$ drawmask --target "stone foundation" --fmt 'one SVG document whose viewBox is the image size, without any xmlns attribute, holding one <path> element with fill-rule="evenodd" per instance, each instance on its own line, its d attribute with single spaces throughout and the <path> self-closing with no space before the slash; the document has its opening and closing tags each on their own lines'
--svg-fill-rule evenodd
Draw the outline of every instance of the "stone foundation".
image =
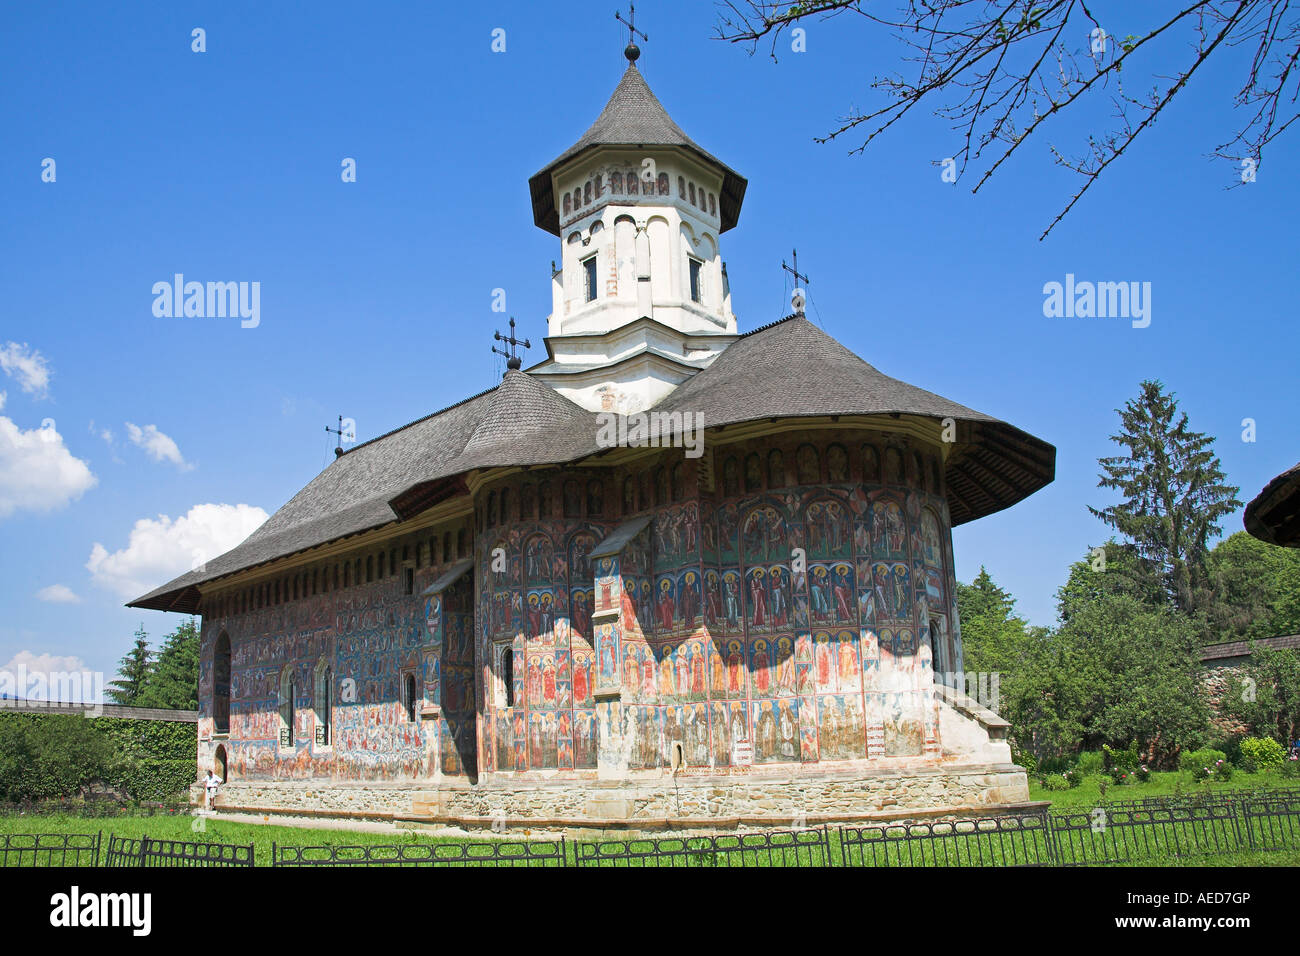
<svg viewBox="0 0 1300 956">
<path fill-rule="evenodd" d="M 217 800 L 218 809 L 342 819 L 369 818 L 390 820 L 402 826 L 457 826 L 469 829 L 513 830 L 588 829 L 668 830 L 801 827 L 829 823 L 994 814 L 1023 808 L 1030 801 L 1024 769 L 1008 764 L 967 764 L 936 767 L 908 767 L 792 775 L 663 776 L 659 779 L 528 785 L 489 782 L 432 789 L 411 784 L 400 785 L 290 782 L 250 782 L 226 784 Z"/>
</svg>

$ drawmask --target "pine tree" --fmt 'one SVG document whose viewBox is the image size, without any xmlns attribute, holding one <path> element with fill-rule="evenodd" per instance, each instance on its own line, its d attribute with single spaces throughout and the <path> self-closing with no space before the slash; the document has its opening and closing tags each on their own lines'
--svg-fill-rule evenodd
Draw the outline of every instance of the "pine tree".
<svg viewBox="0 0 1300 956">
<path fill-rule="evenodd" d="M 1089 508 L 1090 512 L 1132 542 L 1142 569 L 1159 583 L 1168 604 L 1187 615 L 1208 610 L 1214 596 L 1206 561 L 1210 538 L 1220 532 L 1220 520 L 1242 506 L 1235 496 L 1239 488 L 1227 484 L 1219 460 L 1212 450 L 1214 437 L 1189 429 L 1187 415 L 1178 411 L 1176 397 L 1156 381 L 1143 381 L 1140 396 L 1120 409 L 1121 431 L 1110 439 L 1127 450 L 1126 454 L 1098 459 L 1102 470 L 1098 486 L 1118 491 L 1125 500 L 1102 509 Z"/>
<path fill-rule="evenodd" d="M 138 695 L 137 704 L 141 706 L 167 709 L 196 710 L 198 705 L 198 681 L 200 638 L 195 620 L 190 618 L 179 625 L 174 632 L 166 636 L 143 691 Z"/>
<path fill-rule="evenodd" d="M 148 637 L 142 624 L 135 633 L 135 644 L 131 651 L 119 661 L 119 678 L 108 684 L 105 693 L 114 703 L 122 705 L 136 705 L 148 682 L 152 669 L 152 655 L 148 645 Z"/>
</svg>

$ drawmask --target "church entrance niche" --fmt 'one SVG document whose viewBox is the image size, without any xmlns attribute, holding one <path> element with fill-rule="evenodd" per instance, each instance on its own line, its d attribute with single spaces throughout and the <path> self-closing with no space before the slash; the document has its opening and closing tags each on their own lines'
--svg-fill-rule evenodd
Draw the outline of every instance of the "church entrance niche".
<svg viewBox="0 0 1300 956">
<path fill-rule="evenodd" d="M 215 751 L 213 765 L 213 770 L 222 784 L 226 783 L 227 779 L 227 753 L 224 745 L 218 745 Z"/>
</svg>

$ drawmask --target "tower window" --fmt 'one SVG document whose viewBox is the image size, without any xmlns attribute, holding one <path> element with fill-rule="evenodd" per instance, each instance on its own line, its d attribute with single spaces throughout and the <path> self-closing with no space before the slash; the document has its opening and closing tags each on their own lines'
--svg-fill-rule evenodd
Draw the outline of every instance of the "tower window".
<svg viewBox="0 0 1300 956">
<path fill-rule="evenodd" d="M 598 297 L 597 288 L 597 256 L 593 255 L 582 262 L 584 272 L 585 294 L 585 300 L 589 302 L 594 300 Z"/>
<path fill-rule="evenodd" d="M 690 296 L 692 301 L 701 303 L 702 297 L 701 270 L 702 262 L 693 258 L 688 259 L 689 265 Z"/>
</svg>

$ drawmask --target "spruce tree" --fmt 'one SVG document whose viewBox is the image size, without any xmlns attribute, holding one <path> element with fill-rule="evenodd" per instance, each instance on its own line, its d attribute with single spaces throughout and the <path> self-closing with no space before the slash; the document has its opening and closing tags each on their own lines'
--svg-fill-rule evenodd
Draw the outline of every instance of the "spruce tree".
<svg viewBox="0 0 1300 956">
<path fill-rule="evenodd" d="M 165 637 L 147 682 L 136 703 L 140 706 L 167 709 L 196 710 L 198 701 L 198 681 L 200 638 L 195 620 L 190 618 L 179 625 L 175 631 Z"/>
<path fill-rule="evenodd" d="M 116 704 L 132 706 L 136 705 L 148 682 L 152 668 L 152 654 L 149 649 L 147 635 L 142 624 L 135 633 L 135 644 L 131 651 L 119 661 L 119 678 L 108 684 L 105 692 L 107 697 Z"/>
<path fill-rule="evenodd" d="M 1089 507 L 1090 512 L 1132 542 L 1142 569 L 1158 583 L 1169 606 L 1189 615 L 1208 611 L 1214 597 L 1206 562 L 1210 538 L 1220 532 L 1220 520 L 1242 506 L 1235 496 L 1239 489 L 1228 484 L 1213 448 L 1214 437 L 1189 429 L 1187 414 L 1179 412 L 1174 394 L 1166 392 L 1159 381 L 1143 381 L 1140 396 L 1118 410 L 1122 429 L 1110 439 L 1127 450 L 1124 454 L 1098 459 L 1102 470 L 1098 486 L 1118 491 L 1124 501 L 1101 509 Z"/>
</svg>

